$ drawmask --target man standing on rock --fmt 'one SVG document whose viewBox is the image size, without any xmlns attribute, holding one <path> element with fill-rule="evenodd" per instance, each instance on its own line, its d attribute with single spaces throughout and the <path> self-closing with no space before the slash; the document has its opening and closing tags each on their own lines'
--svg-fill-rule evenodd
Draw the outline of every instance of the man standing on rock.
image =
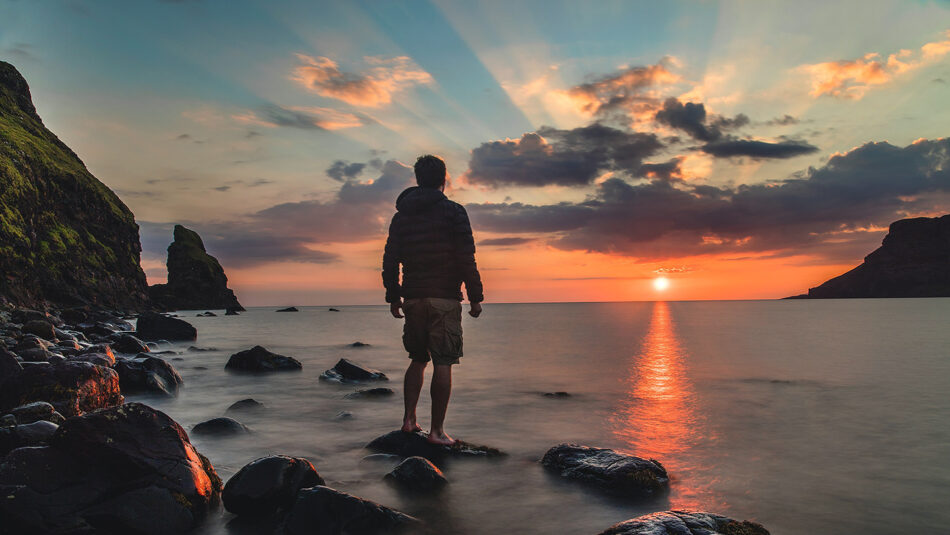
<svg viewBox="0 0 950 535">
<path fill-rule="evenodd" d="M 397 211 L 392 220 L 383 258 L 382 278 L 394 318 L 405 318 L 403 341 L 411 362 L 405 374 L 404 387 L 405 410 L 402 430 L 406 432 L 422 431 L 416 420 L 416 408 L 423 384 L 426 365 L 431 358 L 435 367 L 430 389 L 432 400 L 432 421 L 428 440 L 435 444 L 452 445 L 456 441 L 446 433 L 443 426 L 451 391 L 451 366 L 458 363 L 462 355 L 461 304 L 461 283 L 465 283 L 472 317 L 478 317 L 482 310 L 482 285 L 474 257 L 475 247 L 471 226 L 465 208 L 445 197 L 446 165 L 440 157 L 425 155 L 417 159 L 414 169 L 418 186 L 408 188 L 399 195 L 396 202 Z M 402 284 L 399 280 L 400 263 L 403 271 Z"/>
</svg>

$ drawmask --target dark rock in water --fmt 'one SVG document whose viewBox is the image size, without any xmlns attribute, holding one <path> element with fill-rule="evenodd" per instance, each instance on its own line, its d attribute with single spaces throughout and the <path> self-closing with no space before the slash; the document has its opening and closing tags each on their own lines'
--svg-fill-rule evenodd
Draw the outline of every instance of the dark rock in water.
<svg viewBox="0 0 950 535">
<path fill-rule="evenodd" d="M 59 328 L 55 328 L 54 331 L 57 340 L 59 340 L 61 344 L 66 341 L 74 341 L 78 340 L 76 335 L 68 331 Z"/>
<path fill-rule="evenodd" d="M 137 335 L 143 340 L 187 340 L 189 341 L 197 339 L 197 331 L 194 327 L 183 320 L 149 312 L 139 316 L 137 324 Z"/>
<path fill-rule="evenodd" d="M 381 371 L 369 368 L 365 368 L 346 359 L 340 359 L 334 367 L 326 371 L 318 377 L 322 380 L 345 383 L 367 381 L 379 381 L 388 380 L 388 377 Z"/>
<path fill-rule="evenodd" d="M 285 308 L 276 310 L 276 312 L 296 312 L 300 311 L 295 307 L 293 306 Z"/>
<path fill-rule="evenodd" d="M 221 482 L 210 462 L 191 445 L 184 430 L 164 413 L 138 403 L 97 411 L 67 420 L 51 438 L 47 447 L 23 448 L 11 452 L 0 465 L 0 488 L 4 489 L 4 499 L 0 501 L 0 515 L 4 520 L 3 528 L 18 533 L 86 533 L 97 532 L 120 533 L 179 533 L 188 531 L 199 525 L 219 500 Z"/>
<path fill-rule="evenodd" d="M 118 372 L 122 391 L 129 393 L 142 392 L 160 394 L 168 396 L 176 396 L 183 381 L 175 369 L 163 359 L 145 354 L 140 354 L 133 358 L 121 358 L 116 361 L 114 369 Z"/>
<path fill-rule="evenodd" d="M 718 534 L 729 535 L 769 535 L 768 531 L 761 525 L 747 521 L 737 521 L 721 515 L 706 512 L 684 511 L 665 511 L 645 515 L 616 524 L 598 535 L 714 535 Z"/>
<path fill-rule="evenodd" d="M 336 312 L 340 312 L 340 310 L 332 307 L 331 307 L 327 309 L 329 310 L 327 311 Z"/>
<path fill-rule="evenodd" d="M 342 421 L 349 420 L 353 419 L 353 414 L 347 411 L 341 411 L 335 415 L 332 419 L 334 421 Z"/>
<path fill-rule="evenodd" d="M 15 354 L 0 346 L 0 385 L 2 385 L 3 381 L 18 374 L 22 371 L 22 366 L 17 359 Z"/>
<path fill-rule="evenodd" d="M 218 315 L 210 311 L 205 311 L 207 312 L 196 314 L 196 317 L 215 317 Z"/>
<path fill-rule="evenodd" d="M 118 374 L 112 369 L 85 362 L 76 362 L 68 361 L 55 366 L 46 364 L 27 367 L 19 374 L 0 385 L 0 412 L 34 401 L 46 401 L 51 403 L 59 413 L 68 417 L 78 415 L 84 412 L 106 407 L 111 407 L 122 403 L 123 399 L 120 391 Z"/>
<path fill-rule="evenodd" d="M 659 462 L 616 453 L 612 449 L 595 448 L 573 444 L 560 444 L 549 449 L 540 461 L 546 469 L 558 472 L 564 478 L 573 479 L 591 484 L 609 492 L 637 498 L 648 498 L 662 495 L 669 491 L 669 478 L 665 470 Z"/>
<path fill-rule="evenodd" d="M 350 347 L 366 347 L 370 346 L 370 344 L 361 342 L 357 341 L 350 344 Z"/>
<path fill-rule="evenodd" d="M 225 312 L 225 316 L 230 316 L 239 315 L 240 310 L 234 307 L 228 307 Z"/>
<path fill-rule="evenodd" d="M 230 512 L 237 515 L 258 516 L 272 515 L 280 509 L 288 508 L 293 504 L 299 490 L 325 484 L 323 479 L 308 460 L 281 455 L 273 455 L 257 459 L 246 465 L 227 481 L 222 496 L 225 508 Z"/>
<path fill-rule="evenodd" d="M 386 480 L 396 484 L 408 490 L 419 492 L 429 492 L 443 488 L 447 481 L 440 469 L 424 457 L 414 456 L 404 460 L 385 476 Z"/>
<path fill-rule="evenodd" d="M 244 310 L 233 293 L 227 286 L 227 278 L 218 260 L 207 253 L 200 237 L 197 233 L 181 225 L 175 225 L 173 232 L 174 241 L 168 247 L 166 264 L 168 272 L 167 283 L 149 286 L 149 295 L 157 305 L 171 310 L 222 309 L 232 308 L 236 310 Z"/>
<path fill-rule="evenodd" d="M 257 372 L 262 372 L 292 370 L 302 370 L 302 364 L 296 359 L 271 352 L 259 345 L 247 350 L 245 350 L 231 355 L 225 367 L 226 370 Z"/>
<path fill-rule="evenodd" d="M 60 352 L 65 351 L 73 351 L 77 353 L 81 351 L 82 347 L 77 341 L 73 340 L 62 340 L 50 349 Z"/>
<path fill-rule="evenodd" d="M 543 396 L 551 398 L 566 398 L 572 396 L 568 392 L 562 391 L 558 391 L 556 392 L 547 392 L 543 393 Z"/>
<path fill-rule="evenodd" d="M 263 404 L 251 398 L 247 398 L 238 401 L 229 406 L 226 410 L 226 412 L 239 411 L 252 411 L 257 410 L 263 408 Z"/>
<path fill-rule="evenodd" d="M 45 320 L 32 320 L 25 323 L 21 329 L 23 333 L 33 334 L 47 340 L 55 340 L 56 337 L 53 325 L 49 321 Z"/>
<path fill-rule="evenodd" d="M 80 331 L 84 333 L 84 335 L 95 338 L 96 337 L 106 337 L 111 336 L 117 332 L 117 329 L 112 326 L 101 323 L 96 323 L 90 324 L 84 323 L 77 326 Z"/>
<path fill-rule="evenodd" d="M 110 345 L 108 344 L 94 344 L 81 350 L 79 354 L 92 353 L 102 353 L 107 355 L 114 360 L 115 355 Z"/>
<path fill-rule="evenodd" d="M 809 290 L 806 298 L 878 298 L 901 297 L 950 297 L 950 214 L 941 217 L 904 219 L 892 223 L 881 247 L 866 256 L 863 263 L 850 271 Z"/>
<path fill-rule="evenodd" d="M 413 517 L 370 501 L 323 486 L 316 486 L 300 490 L 287 516 L 284 528 L 287 535 L 365 535 L 391 533 L 418 526 L 420 522 Z"/>
<path fill-rule="evenodd" d="M 198 352 L 217 351 L 217 348 L 212 347 L 204 348 L 193 346 L 188 346 L 188 351 Z"/>
<path fill-rule="evenodd" d="M 225 417 L 219 417 L 196 424 L 192 430 L 193 434 L 201 435 L 226 436 L 248 433 L 250 431 L 246 426 L 231 418 Z"/>
<path fill-rule="evenodd" d="M 141 340 L 130 334 L 123 333 L 117 336 L 114 341 L 110 344 L 113 349 L 122 353 L 136 354 L 137 353 L 145 353 L 150 352 L 150 348 Z"/>
<path fill-rule="evenodd" d="M 201 371 L 203 370 L 207 370 L 208 368 L 204 366 L 196 366 L 192 369 Z"/>
<path fill-rule="evenodd" d="M 452 446 L 448 446 L 432 444 L 427 441 L 428 434 L 421 432 L 410 433 L 399 430 L 395 430 L 375 439 L 365 446 L 369 450 L 384 453 L 389 453 L 407 457 L 417 456 L 426 458 L 438 465 L 448 458 L 469 457 L 481 457 L 490 458 L 503 456 L 506 454 L 495 448 L 478 445 L 459 440 Z"/>
<path fill-rule="evenodd" d="M 15 418 L 18 424 L 23 425 L 50 418 L 56 409 L 49 403 L 42 401 L 38 401 L 19 406 L 9 411 Z"/>
<path fill-rule="evenodd" d="M 113 368 L 116 362 L 115 357 L 105 353 L 81 353 L 69 357 L 68 360 L 74 362 L 88 362 L 96 365 Z"/>
<path fill-rule="evenodd" d="M 376 399 L 389 397 L 395 394 L 393 389 L 385 387 L 358 390 L 344 396 L 349 399 Z"/>
</svg>

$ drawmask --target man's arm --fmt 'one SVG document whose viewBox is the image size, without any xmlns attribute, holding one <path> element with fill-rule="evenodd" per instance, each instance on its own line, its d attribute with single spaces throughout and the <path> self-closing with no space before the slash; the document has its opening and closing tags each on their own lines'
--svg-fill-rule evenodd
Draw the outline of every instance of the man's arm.
<svg viewBox="0 0 950 535">
<path fill-rule="evenodd" d="M 399 248 L 398 233 L 397 227 L 398 212 L 393 218 L 389 229 L 389 233 L 384 251 L 382 266 L 382 277 L 384 286 L 386 290 L 386 294 L 385 298 L 386 302 L 391 304 L 391 310 L 394 316 L 401 317 L 398 310 L 401 305 L 401 289 L 399 281 L 399 266 L 401 259 Z"/>
<path fill-rule="evenodd" d="M 456 243 L 455 244 L 456 265 L 460 268 L 463 282 L 465 283 L 468 299 L 473 304 L 472 315 L 476 316 L 476 304 L 479 312 L 481 307 L 477 304 L 484 300 L 482 284 L 475 260 L 475 246 L 473 234 L 467 213 L 462 205 L 456 205 L 457 209 L 454 215 L 453 228 Z"/>
</svg>

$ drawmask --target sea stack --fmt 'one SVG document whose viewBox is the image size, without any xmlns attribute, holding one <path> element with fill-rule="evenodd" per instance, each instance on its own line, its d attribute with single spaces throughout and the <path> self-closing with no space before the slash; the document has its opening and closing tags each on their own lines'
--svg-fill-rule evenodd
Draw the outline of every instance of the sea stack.
<svg viewBox="0 0 950 535">
<path fill-rule="evenodd" d="M 168 275 L 167 284 L 157 284 L 149 287 L 149 294 L 155 304 L 168 310 L 221 309 L 241 311 L 245 310 L 238 301 L 232 290 L 227 288 L 227 278 L 218 260 L 207 253 L 198 233 L 177 224 L 174 228 L 174 240 L 168 248 L 167 263 Z"/>
</svg>

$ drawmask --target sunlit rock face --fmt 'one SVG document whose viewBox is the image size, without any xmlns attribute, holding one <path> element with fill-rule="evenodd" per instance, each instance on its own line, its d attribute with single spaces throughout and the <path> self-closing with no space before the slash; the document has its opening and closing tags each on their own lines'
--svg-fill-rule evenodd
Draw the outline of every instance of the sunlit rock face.
<svg viewBox="0 0 950 535">
<path fill-rule="evenodd" d="M 90 173 L 75 153 L 46 128 L 34 107 L 27 82 L 10 63 L 0 62 L 0 212 L 0 298 L 24 305 L 39 304 L 45 300 L 55 304 L 87 304 L 133 310 L 141 309 L 148 300 L 146 277 L 140 266 L 140 244 L 138 228 L 132 213 L 116 194 Z"/>
<path fill-rule="evenodd" d="M 221 482 L 209 461 L 194 449 L 183 429 L 164 413 L 137 402 L 71 418 L 61 425 L 45 447 L 15 449 L 0 464 L 0 490 L 6 499 L 0 500 L 0 517 L 4 518 L 4 528 L 19 533 L 73 532 L 144 533 L 181 533 L 196 527 L 220 501 Z"/>
<path fill-rule="evenodd" d="M 88 362 L 76 361 L 69 361 L 54 365 L 30 366 L 24 369 L 18 374 L 0 383 L 0 409 L 8 409 L 34 401 L 45 401 L 51 403 L 59 413 L 66 417 L 79 415 L 84 412 L 117 405 L 122 403 L 123 397 L 120 391 L 119 376 L 113 369 Z"/>
<path fill-rule="evenodd" d="M 600 533 L 599 535 L 758 535 L 769 535 L 768 531 L 762 526 L 756 523 L 747 521 L 739 521 L 720 515 L 712 513 L 691 511 L 666 511 L 645 515 L 619 523 Z"/>
<path fill-rule="evenodd" d="M 950 297 L 950 214 L 937 218 L 916 218 L 900 220 L 892 223 L 881 247 L 866 256 L 863 263 L 850 271 L 809 290 L 808 298 L 873 298 L 896 297 Z"/>
</svg>

